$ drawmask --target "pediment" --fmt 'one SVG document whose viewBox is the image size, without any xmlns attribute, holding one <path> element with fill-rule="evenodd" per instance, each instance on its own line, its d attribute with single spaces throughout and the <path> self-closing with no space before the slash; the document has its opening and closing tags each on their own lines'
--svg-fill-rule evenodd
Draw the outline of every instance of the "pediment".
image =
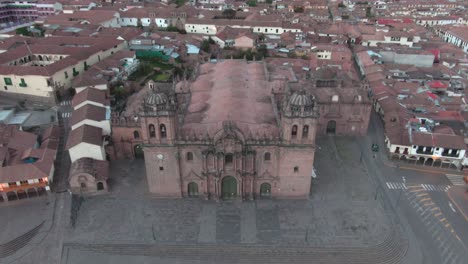
<svg viewBox="0 0 468 264">
<path fill-rule="evenodd" d="M 196 173 L 192 170 L 184 177 L 184 180 L 203 180 L 204 178 Z"/>
</svg>

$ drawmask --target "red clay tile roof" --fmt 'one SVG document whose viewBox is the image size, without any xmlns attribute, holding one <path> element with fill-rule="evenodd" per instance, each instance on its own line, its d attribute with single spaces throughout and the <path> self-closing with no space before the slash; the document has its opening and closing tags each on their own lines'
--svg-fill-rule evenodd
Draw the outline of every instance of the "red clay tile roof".
<svg viewBox="0 0 468 264">
<path fill-rule="evenodd" d="M 92 126 L 86 125 L 84 125 L 71 131 L 68 139 L 66 149 L 69 149 L 81 143 L 88 143 L 93 145 L 102 146 L 103 139 L 102 138 L 102 130 L 103 129 Z"/>
<path fill-rule="evenodd" d="M 74 111 L 73 111 L 71 123 L 72 126 L 82 121 L 87 119 L 90 120 L 98 121 L 102 121 L 106 119 L 106 108 L 88 104 L 84 106 Z"/>
<path fill-rule="evenodd" d="M 417 132 L 412 132 L 411 139 L 413 145 L 421 146 L 449 148 L 456 149 L 461 149 L 465 148 L 465 144 L 464 139 L 462 136 L 446 134 L 427 133 Z"/>
<path fill-rule="evenodd" d="M 72 106 L 75 107 L 80 104 L 86 101 L 90 101 L 98 103 L 105 105 L 109 105 L 109 101 L 107 97 L 106 96 L 106 91 L 101 90 L 89 87 L 83 90 L 75 95 L 72 101 Z"/>
<path fill-rule="evenodd" d="M 49 135 L 49 138 L 41 144 L 40 148 L 35 148 L 36 144 L 36 135 L 29 133 L 16 130 L 13 130 L 13 136 L 8 144 L 8 147 L 11 151 L 12 155 L 8 165 L 0 168 L 0 183 L 4 183 L 49 177 L 52 171 L 58 145 L 58 139 L 52 139 Z M 27 163 L 22 159 L 33 158 L 37 159 L 35 162 Z M 26 139 L 22 142 L 18 143 L 21 139 Z M 30 144 L 28 148 L 24 148 L 29 144 Z"/>
</svg>

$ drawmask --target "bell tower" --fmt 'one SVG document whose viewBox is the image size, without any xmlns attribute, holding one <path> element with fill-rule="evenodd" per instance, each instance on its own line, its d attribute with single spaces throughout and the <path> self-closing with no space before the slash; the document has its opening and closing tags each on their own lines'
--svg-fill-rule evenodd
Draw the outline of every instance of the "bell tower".
<svg viewBox="0 0 468 264">
<path fill-rule="evenodd" d="M 299 90 L 286 97 L 283 103 L 281 119 L 282 133 L 283 140 L 291 144 L 315 144 L 315 139 L 318 113 L 314 97 L 303 90 Z"/>
<path fill-rule="evenodd" d="M 170 89 L 166 91 L 156 86 L 154 82 L 150 81 L 148 84 L 148 92 L 138 115 L 142 118 L 141 124 L 143 133 L 143 137 L 148 144 L 173 144 L 176 138 L 177 125 L 176 114 L 177 105 L 175 93 Z"/>
</svg>

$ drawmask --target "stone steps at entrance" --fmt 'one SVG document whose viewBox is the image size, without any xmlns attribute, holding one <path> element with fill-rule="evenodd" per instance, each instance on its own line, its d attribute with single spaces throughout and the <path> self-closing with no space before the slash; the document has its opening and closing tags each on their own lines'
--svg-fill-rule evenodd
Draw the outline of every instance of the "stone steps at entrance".
<svg viewBox="0 0 468 264">
<path fill-rule="evenodd" d="M 0 259 L 5 258 L 13 254 L 17 251 L 25 246 L 39 231 L 42 226 L 43 226 L 44 222 L 43 222 L 37 226 L 29 231 L 18 237 L 4 244 L 0 244 Z"/>
<path fill-rule="evenodd" d="M 217 263 L 222 262 L 227 263 L 231 262 L 236 263 L 308 263 L 312 260 L 316 263 L 320 263 L 379 264 L 394 264 L 399 263 L 405 254 L 408 246 L 407 241 L 402 239 L 398 234 L 393 234 L 379 244 L 374 246 L 358 248 L 348 247 L 329 248 L 323 247 L 283 247 L 276 245 L 265 245 L 199 244 L 180 245 L 162 244 L 102 244 L 66 243 L 64 247 L 107 254 L 116 255 L 155 256 L 169 258 L 203 260 Z"/>
</svg>

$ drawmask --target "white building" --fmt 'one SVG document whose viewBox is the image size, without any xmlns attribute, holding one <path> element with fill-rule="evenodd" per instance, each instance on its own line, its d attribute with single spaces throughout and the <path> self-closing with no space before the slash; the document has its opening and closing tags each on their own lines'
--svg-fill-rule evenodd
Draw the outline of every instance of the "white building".
<svg viewBox="0 0 468 264">
<path fill-rule="evenodd" d="M 89 158 L 99 160 L 106 160 L 106 155 L 104 147 L 107 142 L 103 138 L 102 133 L 102 129 L 97 127 L 86 125 L 80 127 L 71 131 L 68 140 L 67 145 L 67 149 L 69 152 L 70 158 L 72 163 L 79 159 L 84 158 Z"/>
</svg>

